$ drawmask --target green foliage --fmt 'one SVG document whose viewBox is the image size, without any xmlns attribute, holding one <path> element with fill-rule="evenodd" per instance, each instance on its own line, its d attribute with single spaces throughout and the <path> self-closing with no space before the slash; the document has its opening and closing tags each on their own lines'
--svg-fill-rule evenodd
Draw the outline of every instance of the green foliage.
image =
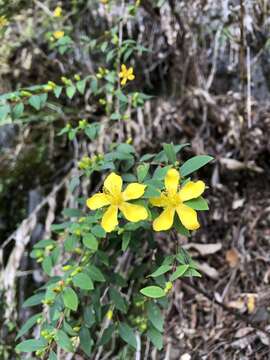
<svg viewBox="0 0 270 360">
<path fill-rule="evenodd" d="M 214 159 L 207 155 L 195 156 L 182 164 L 181 151 L 190 144 L 163 144 L 159 153 L 147 154 L 139 157 L 129 138 L 126 142 L 108 145 L 106 154 L 85 155 L 78 162 L 76 175 L 70 180 L 68 189 L 75 197 L 76 204 L 62 211 L 62 222 L 51 225 L 52 239 L 44 239 L 35 244 L 30 255 L 40 265 L 48 280 L 36 293 L 24 302 L 23 307 L 42 307 L 42 311 L 28 319 L 16 335 L 18 339 L 23 337 L 34 327 L 39 328 L 39 339 L 24 340 L 16 346 L 16 351 L 34 353 L 38 357 L 55 360 L 57 351 L 83 353 L 88 357 L 98 351 L 98 347 L 121 341 L 132 355 L 140 342 L 147 338 L 160 351 L 163 346 L 164 318 L 174 281 L 184 276 L 200 277 L 197 267 L 185 250 L 179 249 L 177 234 L 188 236 L 193 228 L 184 226 L 176 213 L 172 216 L 171 226 L 165 229 L 167 241 L 175 242 L 175 254 L 159 254 L 147 263 L 140 264 L 146 250 L 154 254 L 158 248 L 158 236 L 153 224 L 168 205 L 155 206 L 153 198 L 170 195 L 170 190 L 166 184 L 168 173 L 173 170 L 181 174 L 180 183 L 176 184 L 178 193 L 189 180 L 188 176 Z M 0 96 L 0 123 L 24 121 L 25 114 L 47 111 L 61 115 L 63 102 L 76 107 L 77 100 L 86 97 L 88 103 L 96 101 L 109 124 L 120 124 L 129 120 L 129 116 L 151 98 L 142 92 L 133 91 L 131 86 L 133 67 L 127 65 L 125 75 L 121 65 L 134 64 L 132 57 L 149 51 L 131 39 L 120 39 L 119 32 L 125 18 L 118 18 L 114 26 L 100 39 L 86 39 L 85 48 L 94 52 L 104 63 L 94 73 L 85 77 L 78 74 L 62 76 L 57 83 L 50 81 L 46 84 L 26 88 Z M 101 124 L 90 116 L 65 123 L 57 134 L 76 144 L 81 140 L 92 145 L 103 135 Z M 57 40 L 51 28 L 45 36 L 49 49 L 67 55 L 73 51 L 72 33 L 65 33 Z M 97 193 L 106 197 L 105 206 L 90 206 L 84 192 L 80 193 L 81 186 L 89 177 L 99 184 Z M 113 173 L 120 175 L 123 186 L 121 194 L 118 190 L 113 194 L 100 184 L 100 179 Z M 177 200 L 195 211 L 208 211 L 208 205 L 201 193 L 188 201 Z M 117 223 L 111 232 L 104 225 L 109 205 L 112 212 L 117 208 L 118 214 Z M 136 16 L 139 4 L 126 5 L 128 17 Z M 123 199 L 134 184 L 141 189 L 137 197 L 132 189 L 128 202 Z M 163 6 L 163 1 L 157 1 L 156 6 Z M 136 210 L 130 212 L 125 208 L 132 207 Z M 115 220 L 110 217 L 107 227 Z M 137 218 L 139 211 L 143 211 L 143 216 Z M 94 194 L 89 194 L 90 201 Z"/>
</svg>

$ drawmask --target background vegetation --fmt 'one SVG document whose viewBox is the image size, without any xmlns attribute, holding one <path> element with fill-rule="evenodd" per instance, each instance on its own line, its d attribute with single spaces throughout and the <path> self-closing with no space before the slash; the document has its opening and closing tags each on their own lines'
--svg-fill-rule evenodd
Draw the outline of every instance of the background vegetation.
<svg viewBox="0 0 270 360">
<path fill-rule="evenodd" d="M 51 225 L 65 222 L 72 215 L 67 209 L 77 208 L 77 197 L 87 197 L 99 188 L 103 180 L 99 173 L 92 174 L 93 167 L 103 155 L 115 150 L 120 143 L 134 146 L 138 157 L 162 151 L 162 143 L 191 144 L 181 150 L 178 160 L 182 163 L 193 155 L 209 154 L 216 160 L 198 172 L 208 185 L 209 212 L 200 214 L 202 227 L 188 239 L 179 234 L 180 244 L 196 261 L 203 278 L 184 277 L 174 283 L 164 315 L 164 347 L 159 350 L 146 339 L 137 355 L 145 359 L 267 359 L 269 350 L 269 209 L 270 173 L 269 150 L 270 113 L 269 109 L 270 69 L 270 6 L 267 0 L 191 1 L 179 0 L 105 1 L 83 0 L 61 1 L 0 1 L 0 92 L 0 147 L 0 216 L 1 316 L 0 359 L 22 359 L 15 349 L 16 337 L 26 320 L 43 310 L 25 306 L 25 300 L 48 281 L 48 269 L 41 267 L 32 251 L 37 242 L 51 237 L 61 245 L 63 233 Z M 122 339 L 93 349 L 93 359 L 134 358 L 134 354 Z M 111 84 L 121 91 L 117 75 L 122 61 L 134 68 L 135 80 L 129 82 L 124 91 L 111 92 Z M 156 257 L 174 253 L 174 245 L 170 237 L 163 234 L 156 238 Z M 147 247 L 136 260 L 145 266 L 156 258 Z M 145 323 L 144 311 L 134 305 L 131 312 L 139 327 Z M 134 257 L 122 258 L 123 274 L 134 265 Z M 78 174 L 89 169 L 88 175 L 78 184 Z M 75 359 L 92 358 L 79 350 Z M 146 286 L 145 275 L 150 273 L 142 271 L 141 287 Z M 54 12 L 58 5 L 63 10 L 58 17 Z M 119 40 L 124 50 L 119 56 Z M 71 360 L 73 355 L 59 355 Z"/>
</svg>

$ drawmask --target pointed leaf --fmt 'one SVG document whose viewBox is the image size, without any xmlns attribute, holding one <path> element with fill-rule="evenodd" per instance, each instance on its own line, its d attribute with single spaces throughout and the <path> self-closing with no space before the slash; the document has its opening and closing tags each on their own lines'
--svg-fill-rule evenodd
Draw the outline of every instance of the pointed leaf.
<svg viewBox="0 0 270 360">
<path fill-rule="evenodd" d="M 180 168 L 180 174 L 182 177 L 186 177 L 188 175 L 199 169 L 214 159 L 212 156 L 206 155 L 197 155 L 199 156 L 195 156 L 186 161 Z"/>
<path fill-rule="evenodd" d="M 152 298 L 160 298 L 166 295 L 163 289 L 157 286 L 149 286 L 140 290 L 140 294 L 141 293 L 145 296 Z"/>
<path fill-rule="evenodd" d="M 69 287 L 68 287 L 64 289 L 63 294 L 63 299 L 65 307 L 66 307 L 74 311 L 76 311 L 78 307 L 78 299 L 77 295 L 73 289 Z"/>
<path fill-rule="evenodd" d="M 73 277 L 73 284 L 81 289 L 86 290 L 93 290 L 94 288 L 93 282 L 92 281 L 90 277 L 85 273 L 79 273 Z"/>
<path fill-rule="evenodd" d="M 119 334 L 122 339 L 128 344 L 134 348 L 136 349 L 137 345 L 136 337 L 131 327 L 125 323 L 120 323 L 119 326 Z"/>
</svg>

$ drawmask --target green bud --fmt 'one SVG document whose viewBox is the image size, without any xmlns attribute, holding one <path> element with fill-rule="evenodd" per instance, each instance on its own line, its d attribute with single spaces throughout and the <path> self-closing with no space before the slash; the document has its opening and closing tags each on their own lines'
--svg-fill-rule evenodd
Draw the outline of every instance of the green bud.
<svg viewBox="0 0 270 360">
<path fill-rule="evenodd" d="M 66 265 L 62 267 L 62 270 L 64 271 L 68 271 L 73 267 L 71 265 Z"/>
<path fill-rule="evenodd" d="M 45 249 L 47 251 L 51 251 L 54 247 L 55 246 L 51 244 L 51 245 L 46 246 Z"/>
<path fill-rule="evenodd" d="M 32 95 L 33 94 L 28 91 L 24 91 L 24 90 L 20 92 L 20 96 L 23 97 L 31 97 Z"/>
</svg>

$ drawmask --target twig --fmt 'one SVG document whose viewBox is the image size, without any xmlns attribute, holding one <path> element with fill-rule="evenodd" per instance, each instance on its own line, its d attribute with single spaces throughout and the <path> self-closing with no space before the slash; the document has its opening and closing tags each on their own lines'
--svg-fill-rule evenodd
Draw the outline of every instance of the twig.
<svg viewBox="0 0 270 360">
<path fill-rule="evenodd" d="M 136 350 L 136 357 L 135 359 L 137 360 L 141 360 L 141 341 L 140 336 L 138 332 L 136 332 L 136 341 L 137 345 Z"/>
<path fill-rule="evenodd" d="M 216 33 L 215 37 L 213 55 L 212 66 L 210 74 L 207 80 L 206 87 L 207 91 L 208 90 L 210 89 L 214 79 L 216 71 L 217 65 L 217 61 L 219 50 L 219 41 L 221 33 L 223 29 L 223 25 L 224 24 L 220 25 Z"/>
<path fill-rule="evenodd" d="M 49 8 L 42 3 L 38 0 L 34 0 L 35 4 L 40 8 L 48 15 L 52 17 L 54 16 L 53 12 L 50 11 Z"/>
<path fill-rule="evenodd" d="M 247 119 L 248 127 L 249 129 L 252 125 L 251 121 L 251 69 L 250 52 L 250 48 L 248 45 L 247 47 L 246 61 L 247 65 Z"/>
</svg>

